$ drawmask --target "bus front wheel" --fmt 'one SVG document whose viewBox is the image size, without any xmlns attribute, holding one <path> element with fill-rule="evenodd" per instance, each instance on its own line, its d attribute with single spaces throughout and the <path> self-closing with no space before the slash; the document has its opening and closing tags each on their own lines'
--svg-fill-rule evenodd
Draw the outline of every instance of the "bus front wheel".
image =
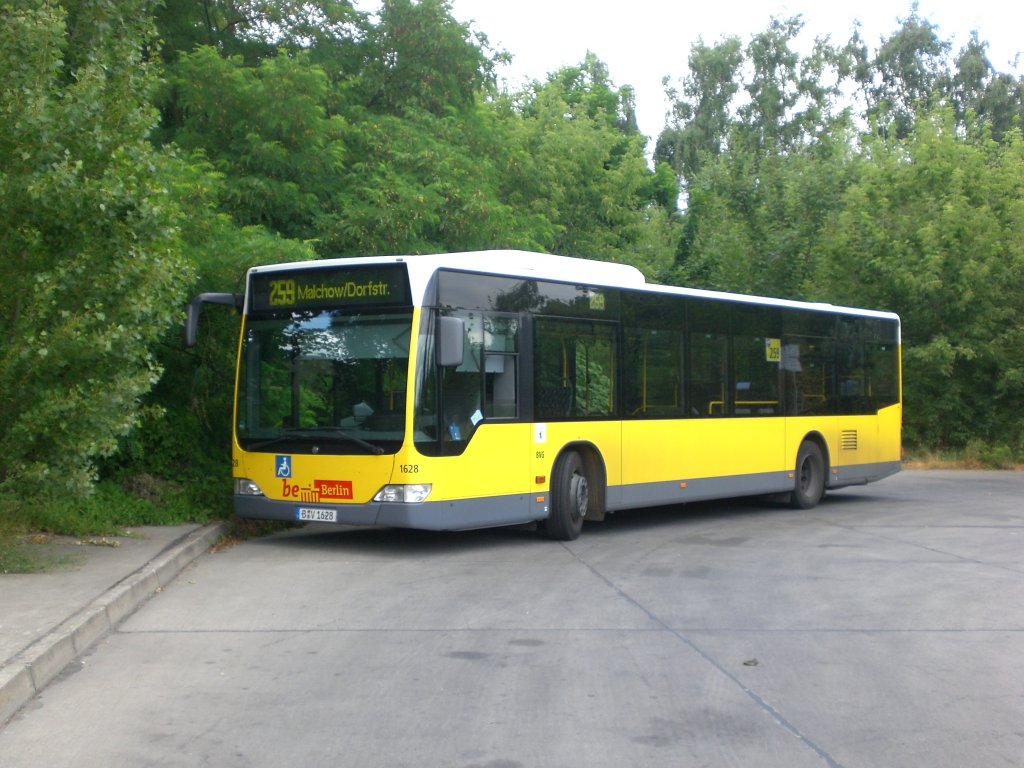
<svg viewBox="0 0 1024 768">
<path fill-rule="evenodd" d="M 544 531 L 549 538 L 564 541 L 575 540 L 580 534 L 589 503 L 589 487 L 583 460 L 577 452 L 568 452 L 559 459 L 553 472 L 550 502 L 551 506 L 549 516 L 545 522 Z"/>
<path fill-rule="evenodd" d="M 794 490 L 791 495 L 791 506 L 800 509 L 809 509 L 815 507 L 824 495 L 825 475 L 825 467 L 821 448 L 814 442 L 809 440 L 802 443 L 797 455 Z"/>
</svg>

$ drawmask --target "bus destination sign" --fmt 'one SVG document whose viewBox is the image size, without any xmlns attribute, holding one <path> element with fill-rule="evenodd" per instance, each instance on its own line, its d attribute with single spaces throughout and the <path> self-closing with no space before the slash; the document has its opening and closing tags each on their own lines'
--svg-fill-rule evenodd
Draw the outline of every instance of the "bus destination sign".
<svg viewBox="0 0 1024 768">
<path fill-rule="evenodd" d="M 331 267 L 253 274 L 251 288 L 251 308 L 255 311 L 367 306 L 408 306 L 410 299 L 406 271 L 402 264 L 370 267 Z"/>
</svg>

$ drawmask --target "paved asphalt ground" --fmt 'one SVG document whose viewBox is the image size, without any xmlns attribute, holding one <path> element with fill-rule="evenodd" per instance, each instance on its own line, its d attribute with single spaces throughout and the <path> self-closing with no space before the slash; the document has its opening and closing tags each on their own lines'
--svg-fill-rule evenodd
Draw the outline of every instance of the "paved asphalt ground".
<svg viewBox="0 0 1024 768">
<path fill-rule="evenodd" d="M 199 557 L 0 726 L 0 766 L 441 766 L 457 768 L 611 766 L 1023 766 L 1024 754 L 1024 473 L 906 472 L 875 485 L 839 491 L 808 513 L 744 501 L 622 513 L 566 544 L 541 540 L 524 528 L 448 534 L 310 526 Z"/>
</svg>

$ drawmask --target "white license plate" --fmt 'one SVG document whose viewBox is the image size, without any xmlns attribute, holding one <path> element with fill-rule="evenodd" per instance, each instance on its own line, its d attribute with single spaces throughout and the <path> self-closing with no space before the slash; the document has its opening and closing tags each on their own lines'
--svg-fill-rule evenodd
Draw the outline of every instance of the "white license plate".
<svg viewBox="0 0 1024 768">
<path fill-rule="evenodd" d="M 298 507 L 296 510 L 296 520 L 301 521 L 328 522 L 337 522 L 337 511 L 333 509 Z"/>
</svg>

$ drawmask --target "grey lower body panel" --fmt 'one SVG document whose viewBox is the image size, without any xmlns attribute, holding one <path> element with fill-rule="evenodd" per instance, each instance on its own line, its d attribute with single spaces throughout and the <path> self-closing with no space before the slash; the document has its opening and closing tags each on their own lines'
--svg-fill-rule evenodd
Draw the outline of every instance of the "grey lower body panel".
<svg viewBox="0 0 1024 768">
<path fill-rule="evenodd" d="M 794 491 L 794 479 L 790 470 L 744 475 L 735 475 L 712 478 L 683 479 L 675 481 L 626 485 L 608 489 L 608 511 L 749 496 L 772 495 Z M 896 473 L 901 470 L 901 462 L 893 461 L 844 466 L 832 468 L 826 483 L 828 490 L 853 485 L 861 485 L 877 481 Z"/>
<path fill-rule="evenodd" d="M 861 485 L 880 480 L 897 473 L 902 469 L 902 461 L 891 461 L 842 466 L 833 469 L 833 473 L 828 486 L 830 488 L 839 488 L 851 485 Z"/>
<path fill-rule="evenodd" d="M 517 494 L 449 501 L 426 502 L 415 504 L 381 503 L 331 505 L 318 503 L 279 501 L 257 496 L 235 496 L 236 515 L 243 518 L 297 521 L 299 507 L 303 507 L 335 511 L 337 524 L 436 530 L 466 530 L 519 524 L 546 519 L 548 515 L 547 495 Z M 612 511 L 737 497 L 788 493 L 794 489 L 794 479 L 788 470 L 764 473 L 616 486 L 607 488 L 607 510 Z M 838 467 L 830 474 L 828 488 L 836 488 L 873 482 L 898 472 L 902 465 L 896 461 Z"/>
<path fill-rule="evenodd" d="M 609 490 L 609 511 L 703 501 L 707 500 L 787 492 L 793 490 L 793 481 L 788 472 L 771 472 L 746 475 L 741 475 L 628 485 Z"/>
<path fill-rule="evenodd" d="M 298 507 L 336 511 L 338 524 L 366 526 L 412 528 L 427 530 L 464 530 L 520 524 L 546 518 L 546 507 L 535 505 L 527 494 L 450 501 L 424 502 L 416 504 L 380 503 L 334 505 L 318 503 L 278 501 L 264 497 L 234 496 L 235 513 L 242 518 L 298 521 Z"/>
</svg>

